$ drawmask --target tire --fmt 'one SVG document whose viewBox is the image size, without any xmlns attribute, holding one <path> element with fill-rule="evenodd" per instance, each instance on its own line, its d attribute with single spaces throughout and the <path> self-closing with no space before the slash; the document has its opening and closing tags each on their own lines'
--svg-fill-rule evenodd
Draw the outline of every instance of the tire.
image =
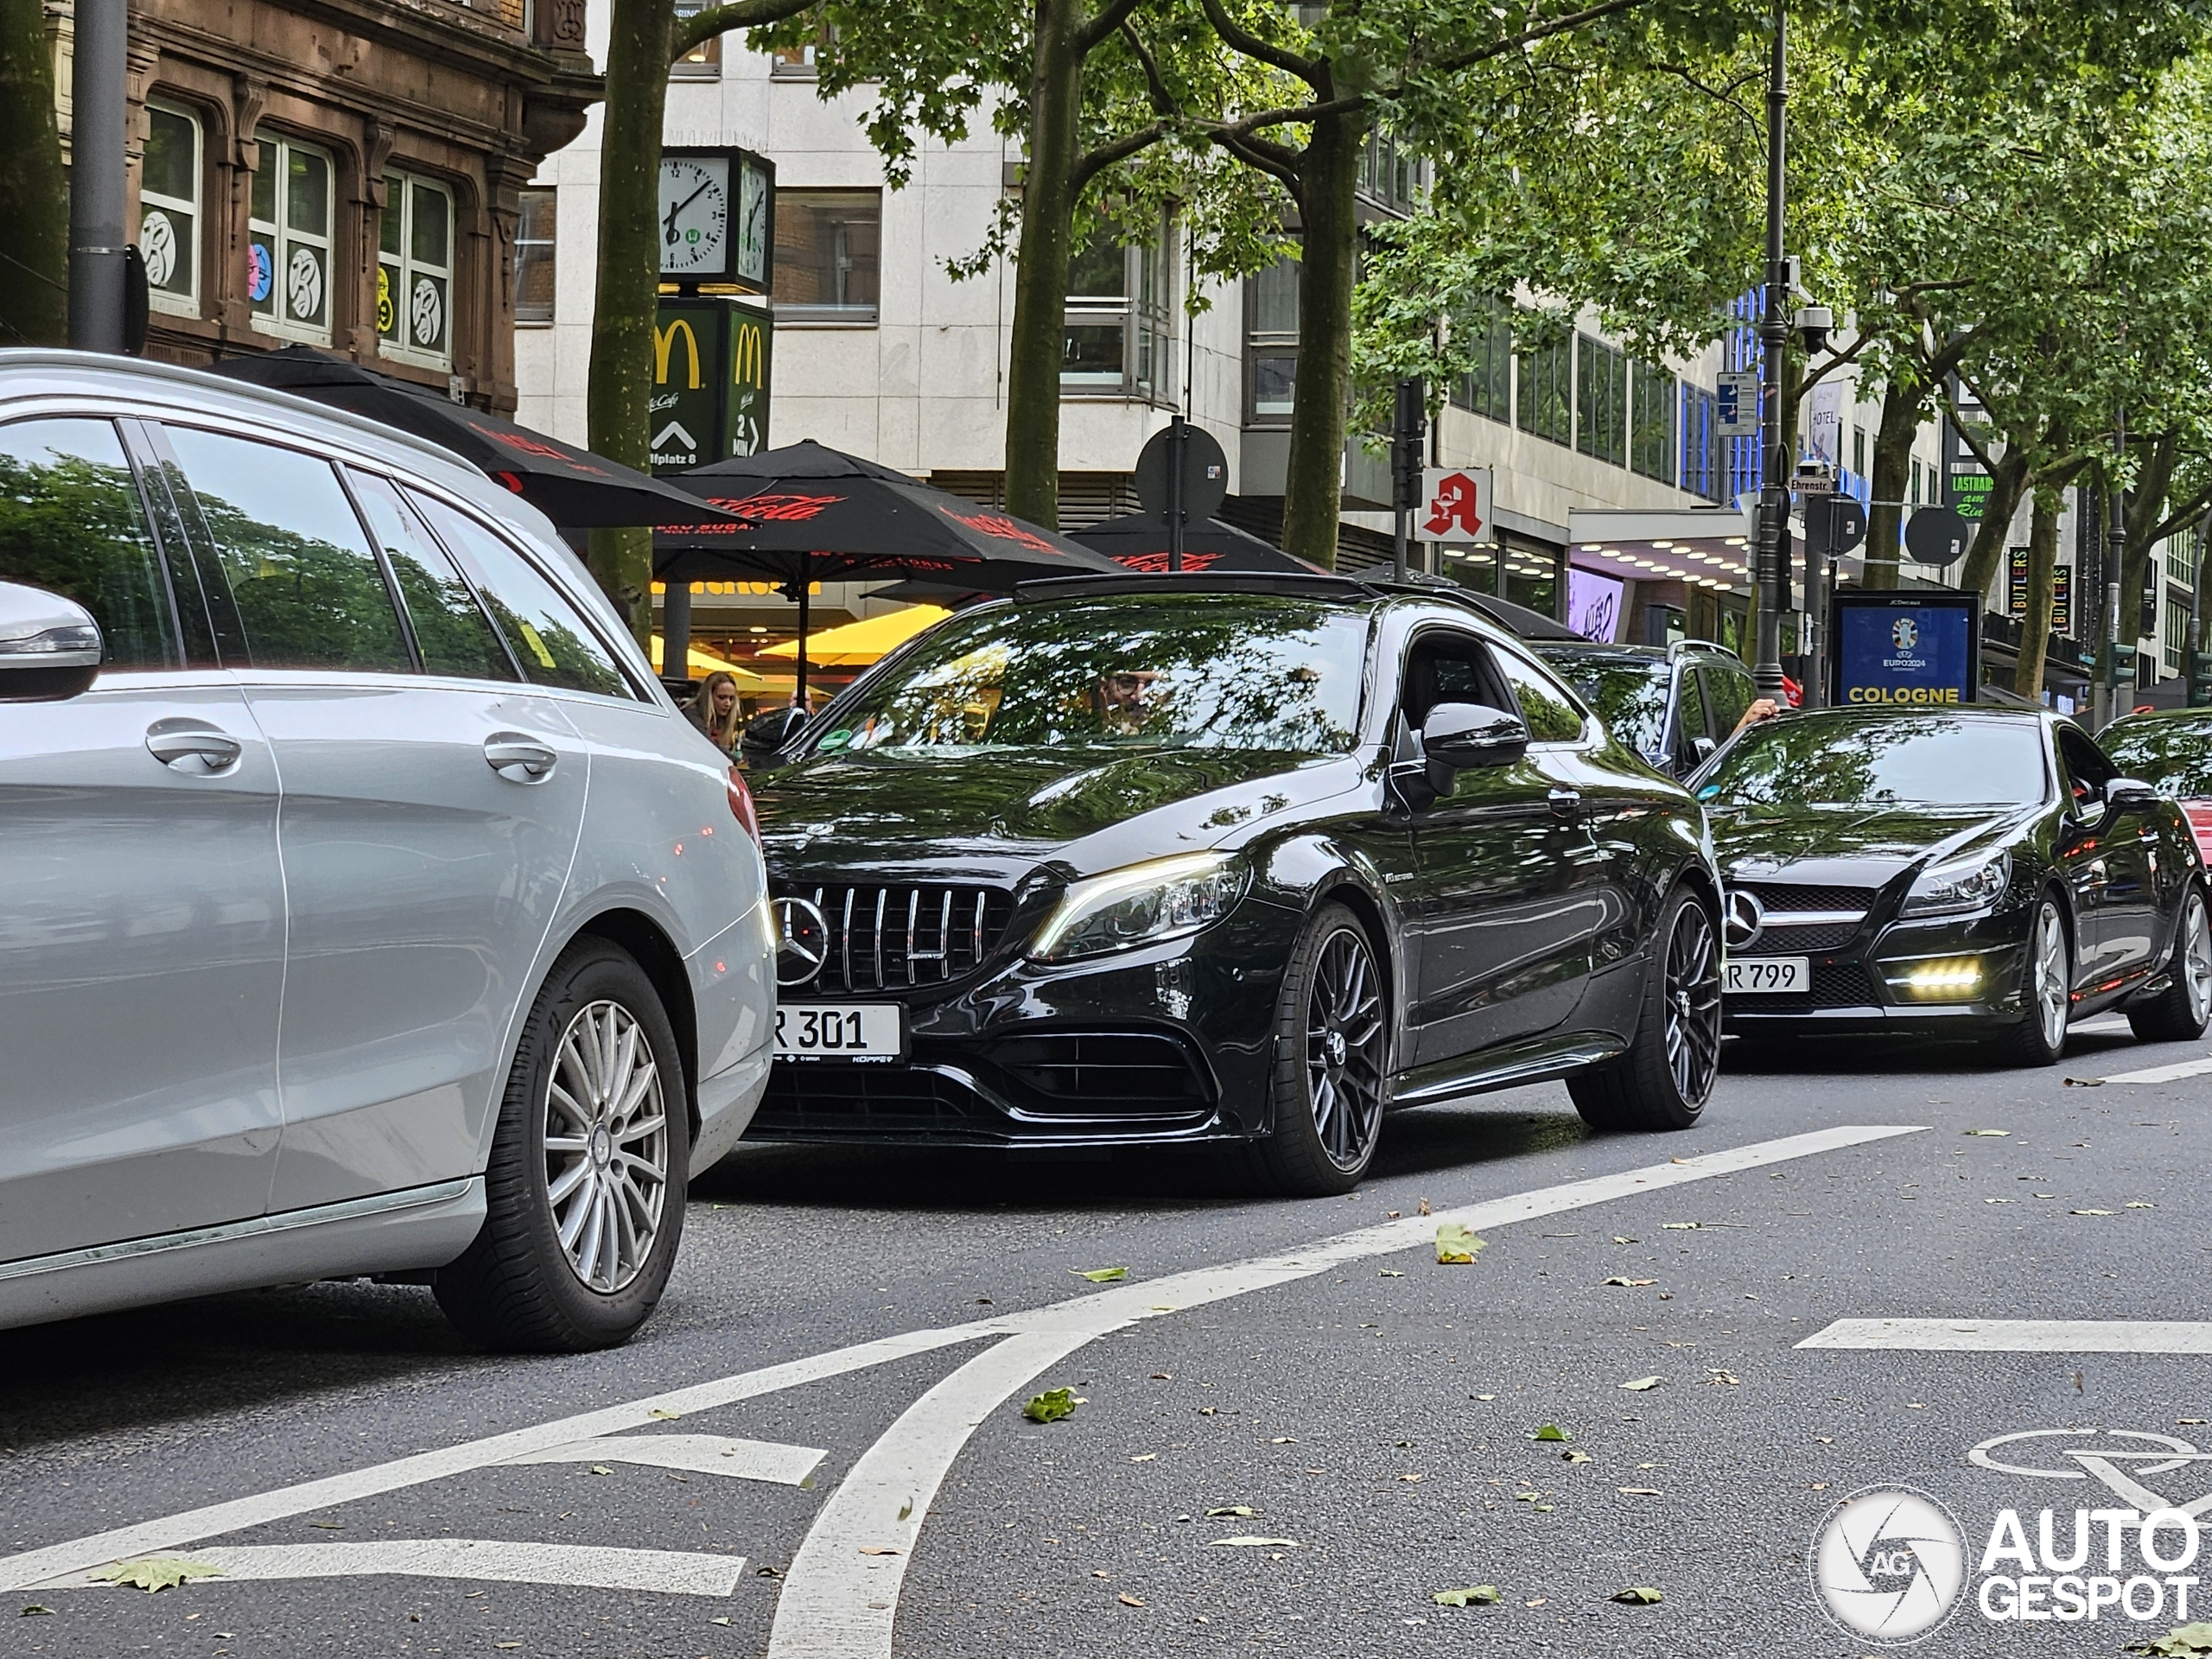
<svg viewBox="0 0 2212 1659">
<path fill-rule="evenodd" d="M 2048 891 L 2039 899 L 2029 931 L 2022 973 L 2023 1014 L 2017 1023 L 1988 1041 L 1985 1051 L 1994 1064 L 2019 1069 L 2055 1065 L 2064 1051 L 2071 1016 L 2074 963 L 2070 936 L 2058 899 Z"/>
<path fill-rule="evenodd" d="M 2191 1041 L 2202 1037 L 2212 1015 L 2212 929 L 2202 890 L 2192 883 L 2184 900 L 2169 970 L 2172 982 L 2158 997 L 2126 1011 L 2134 1036 L 2144 1041 Z"/>
<path fill-rule="evenodd" d="M 556 962 L 532 1004 L 501 1104 L 486 1175 L 487 1213 L 481 1230 L 462 1256 L 438 1272 L 433 1287 L 442 1310 L 463 1333 L 486 1348 L 512 1351 L 574 1352 L 613 1346 L 628 1338 L 654 1310 L 670 1276 L 683 1225 L 690 1141 L 688 1100 L 676 1037 L 653 987 L 632 958 L 612 944 L 588 937 L 574 943 Z"/>
<path fill-rule="evenodd" d="M 1680 1131 L 1698 1122 L 1718 1074 L 1721 1023 L 1721 976 L 1719 927 L 1707 900 L 1690 887 L 1678 887 L 1665 901 L 1655 931 L 1650 972 L 1647 975 L 1635 1038 L 1624 1056 L 1567 1077 L 1567 1086 L 1579 1113 L 1592 1128 L 1602 1130 Z"/>
<path fill-rule="evenodd" d="M 1339 1196 L 1355 1190 L 1371 1163 L 1379 1136 L 1393 1028 L 1390 999 L 1367 931 L 1348 908 L 1330 903 L 1317 912 L 1290 956 L 1278 1001 L 1272 1084 L 1274 1128 L 1250 1153 L 1255 1183 L 1273 1194 L 1288 1197 Z"/>
</svg>

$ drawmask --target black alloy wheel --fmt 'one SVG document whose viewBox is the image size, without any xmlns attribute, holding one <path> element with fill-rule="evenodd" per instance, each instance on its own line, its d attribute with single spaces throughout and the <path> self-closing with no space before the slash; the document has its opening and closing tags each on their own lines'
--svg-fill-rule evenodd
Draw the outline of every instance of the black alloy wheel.
<svg viewBox="0 0 2212 1659">
<path fill-rule="evenodd" d="M 1291 956 L 1278 1005 L 1274 1132 L 1255 1145 L 1256 1174 L 1266 1188 L 1287 1197 L 1347 1194 L 1357 1185 L 1373 1159 L 1382 1117 L 1390 1031 L 1390 1001 L 1367 932 L 1350 910 L 1333 903 L 1319 910 Z"/>
<path fill-rule="evenodd" d="M 1567 1078 L 1568 1091 L 1584 1121 L 1598 1129 L 1678 1130 L 1692 1127 L 1702 1112 L 1718 1074 L 1721 1020 L 1721 969 L 1718 930 L 1707 900 L 1691 888 L 1677 887 L 1662 907 L 1637 1035 L 1624 1055 Z"/>
</svg>

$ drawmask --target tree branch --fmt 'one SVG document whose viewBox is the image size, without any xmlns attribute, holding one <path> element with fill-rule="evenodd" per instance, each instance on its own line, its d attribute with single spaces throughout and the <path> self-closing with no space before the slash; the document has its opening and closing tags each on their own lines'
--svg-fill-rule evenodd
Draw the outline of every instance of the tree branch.
<svg viewBox="0 0 2212 1659">
<path fill-rule="evenodd" d="M 1246 30 L 1230 16 L 1220 0 L 1201 0 L 1202 8 L 1217 35 L 1236 52 L 1299 78 L 1321 91 L 1321 67 L 1318 60 L 1305 58 Z"/>
<path fill-rule="evenodd" d="M 1072 187 L 1077 193 L 1099 172 L 1112 166 L 1166 137 L 1171 130 L 1169 123 L 1160 120 L 1103 144 L 1077 159 L 1070 171 Z"/>
<path fill-rule="evenodd" d="M 731 30 L 760 27 L 780 22 L 812 9 L 818 0 L 733 0 L 728 3 L 710 7 L 687 17 L 677 19 L 671 36 L 671 61 L 672 65 L 709 40 Z"/>
<path fill-rule="evenodd" d="M 1156 60 L 1140 36 L 1133 23 L 1125 19 L 1121 27 L 1121 31 L 1142 68 L 1146 78 L 1149 98 L 1156 114 L 1166 119 L 1178 119 L 1181 113 L 1159 70 Z"/>
<path fill-rule="evenodd" d="M 1079 51 L 1086 54 L 1109 35 L 1117 32 L 1135 10 L 1140 0 L 1109 0 L 1109 4 L 1077 33 L 1077 41 Z"/>
<path fill-rule="evenodd" d="M 1265 141 L 1217 133 L 1211 135 L 1214 142 L 1247 165 L 1279 180 L 1303 210 L 1303 189 L 1297 154 L 1283 147 Z"/>
<path fill-rule="evenodd" d="M 1437 60 L 1423 67 L 1427 73 L 1449 73 L 1560 33 L 1570 31 L 1589 22 L 1648 3 L 1649 0 L 1601 0 L 1600 3 L 1536 26 L 1471 52 Z"/>
<path fill-rule="evenodd" d="M 1800 382 L 1800 392 L 1814 385 L 1834 371 L 1854 362 L 1871 338 L 1862 333 L 1847 351 L 1838 353 L 1832 351 L 1828 360 L 1816 372 L 1805 376 Z"/>
</svg>

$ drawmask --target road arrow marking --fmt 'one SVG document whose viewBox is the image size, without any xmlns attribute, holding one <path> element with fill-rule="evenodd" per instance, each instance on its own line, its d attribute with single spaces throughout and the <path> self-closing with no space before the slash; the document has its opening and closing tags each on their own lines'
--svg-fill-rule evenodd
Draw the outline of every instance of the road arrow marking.
<svg viewBox="0 0 2212 1659">
<path fill-rule="evenodd" d="M 2212 1354 L 2212 1322 L 1892 1319 L 1838 1320 L 1795 1345 L 1802 1349 L 1986 1352 L 2157 1354 Z"/>
</svg>

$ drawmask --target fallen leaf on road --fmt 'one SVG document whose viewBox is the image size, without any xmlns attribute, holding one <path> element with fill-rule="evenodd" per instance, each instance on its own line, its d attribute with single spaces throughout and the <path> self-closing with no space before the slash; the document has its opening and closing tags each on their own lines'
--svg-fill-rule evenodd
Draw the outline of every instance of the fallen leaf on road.
<svg viewBox="0 0 2212 1659">
<path fill-rule="evenodd" d="M 1077 1403 L 1070 1389 L 1063 1388 L 1044 1392 L 1030 1399 L 1023 1408 L 1024 1415 L 1031 1421 L 1042 1424 L 1058 1421 L 1071 1415 Z"/>
<path fill-rule="evenodd" d="M 1622 1382 L 1618 1387 L 1626 1391 L 1647 1391 L 1659 1386 L 1665 1379 L 1657 1376 L 1649 1376 Z"/>
<path fill-rule="evenodd" d="M 1641 1242 L 1637 1239 L 1624 1236 L 1613 1236 L 1612 1242 L 1618 1244 L 1632 1244 Z"/>
<path fill-rule="evenodd" d="M 1273 1439 L 1271 1443 L 1276 1445 L 1294 1445 L 1297 1443 L 1292 1437 L 1280 1436 Z"/>
<path fill-rule="evenodd" d="M 1689 1230 L 1700 1229 L 1702 1225 L 1700 1222 L 1693 1221 L 1681 1223 L 1662 1224 L 1662 1230 Z"/>
<path fill-rule="evenodd" d="M 893 1556 L 901 1553 L 897 1548 L 886 1547 L 870 1546 L 863 1546 L 858 1548 L 858 1553 L 872 1556 Z"/>
<path fill-rule="evenodd" d="M 1153 1373 L 1150 1380 L 1174 1380 L 1172 1373 Z"/>
<path fill-rule="evenodd" d="M 910 1517 L 912 1512 L 912 1500 L 909 1498 L 902 1503 L 896 1518 L 902 1521 Z"/>
<path fill-rule="evenodd" d="M 593 1465 L 588 1467 L 588 1473 L 594 1476 L 611 1476 L 613 1471 L 610 1466 L 603 1465 Z"/>
<path fill-rule="evenodd" d="M 343 1524 L 333 1521 L 312 1520 L 306 1524 L 321 1529 L 343 1529 Z"/>
<path fill-rule="evenodd" d="M 2126 1651 L 2156 1656 L 2163 1656 L 2169 1659 L 2199 1659 L 2202 1656 L 2212 1655 L 2212 1624 L 2196 1623 L 2188 1625 L 2171 1628 L 2166 1636 L 2129 1647 Z"/>
<path fill-rule="evenodd" d="M 1211 1541 L 1208 1547 L 1299 1548 L 1296 1541 L 1282 1538 L 1241 1535 Z"/>
<path fill-rule="evenodd" d="M 2010 1138 L 2012 1132 L 1996 1128 L 1971 1128 L 1962 1132 L 1964 1135 L 1970 1137 Z"/>
<path fill-rule="evenodd" d="M 2155 1208 L 2154 1204 L 2140 1201 L 2128 1201 L 2123 1207 L 2133 1210 L 2148 1210 Z"/>
<path fill-rule="evenodd" d="M 1432 1595 L 1432 1601 L 1440 1605 L 1464 1608 L 1471 1605 L 1499 1604 L 1503 1599 L 1497 1586 L 1486 1584 L 1437 1592 Z"/>
<path fill-rule="evenodd" d="M 1158 1454 L 1154 1453 L 1133 1455 L 1129 1459 L 1132 1463 L 1143 1463 L 1156 1460 Z"/>
<path fill-rule="evenodd" d="M 1656 1280 L 1649 1278 L 1638 1278 L 1624 1276 L 1612 1276 L 1602 1281 L 1605 1286 L 1614 1287 L 1647 1287 L 1656 1283 Z"/>
<path fill-rule="evenodd" d="M 1428 1200 L 1424 1198 L 1419 1200 L 1417 1212 L 1421 1216 L 1426 1217 L 1430 1216 L 1433 1213 Z"/>
<path fill-rule="evenodd" d="M 683 1414 L 677 1411 L 664 1408 L 656 1408 L 651 1409 L 649 1415 L 655 1419 L 664 1421 L 676 1421 L 680 1419 Z"/>
<path fill-rule="evenodd" d="M 1630 1487 L 1622 1487 L 1616 1490 L 1620 1495 L 1663 1497 L 1663 1492 L 1656 1489 Z"/>
<path fill-rule="evenodd" d="M 1118 1595 L 1117 1599 L 1122 1605 L 1133 1607 L 1144 1607 L 1147 1604 L 1141 1599 L 1128 1593 L 1124 1592 Z"/>
<path fill-rule="evenodd" d="M 39 1604 L 31 1604 L 24 1606 L 21 1611 L 20 1617 L 50 1616 L 54 1615 L 54 1609 Z"/>
<path fill-rule="evenodd" d="M 1679 1165 L 1689 1164 L 1691 1160 L 1678 1156 L 1669 1158 L 1670 1163 Z"/>
<path fill-rule="evenodd" d="M 1541 1427 L 1534 1433 L 1533 1439 L 1539 1442 L 1566 1442 L 1571 1440 L 1571 1434 L 1554 1424 L 1547 1424 Z"/>
<path fill-rule="evenodd" d="M 1609 1599 L 1616 1602 L 1640 1605 L 1657 1604 L 1664 1599 L 1662 1591 L 1648 1586 L 1630 1586 L 1614 1593 Z"/>
<path fill-rule="evenodd" d="M 2175 1421 L 2178 1426 L 2205 1426 L 2208 1420 L 2196 1418 L 2178 1418 Z"/>
<path fill-rule="evenodd" d="M 1548 1598 L 1539 1598 L 1526 1601 L 1522 1604 L 1525 1608 L 1531 1609 L 1540 1608 L 1548 1605 Z"/>
<path fill-rule="evenodd" d="M 1494 1394 L 1481 1394 L 1470 1396 L 1478 1401 L 1486 1402 L 1494 1402 L 1497 1396 Z"/>
<path fill-rule="evenodd" d="M 105 1581 L 142 1588 L 150 1593 L 176 1586 L 190 1580 L 221 1575 L 221 1568 L 179 1558 L 149 1558 L 122 1562 L 94 1576 Z"/>
<path fill-rule="evenodd" d="M 1394 1220 L 1402 1217 L 1402 1211 L 1395 1210 L 1386 1211 L 1386 1217 Z"/>
<path fill-rule="evenodd" d="M 1217 1414 L 1217 1408 L 1213 1407 L 1199 1408 L 1198 1414 L 1209 1415 Z"/>
<path fill-rule="evenodd" d="M 1572 1464 L 1587 1463 L 1592 1461 L 1591 1455 L 1577 1448 L 1570 1450 L 1561 1454 L 1561 1460 Z"/>
<path fill-rule="evenodd" d="M 1126 1267 L 1114 1267 L 1089 1270 L 1070 1269 L 1071 1274 L 1093 1283 L 1105 1283 L 1126 1279 L 1128 1272 Z"/>
<path fill-rule="evenodd" d="M 1409 1484 L 1420 1482 L 1425 1478 L 1424 1475 L 1418 1473 L 1408 1473 L 1395 1477 L 1398 1482 Z"/>
<path fill-rule="evenodd" d="M 1382 1269 L 1378 1272 L 1378 1277 L 1389 1278 L 1401 1277 L 1405 1276 L 1404 1272 L 1398 1270 Z"/>
<path fill-rule="evenodd" d="M 1109 1572 L 1103 1569 L 1094 1569 L 1091 1574 L 1095 1579 L 1105 1580 L 1110 1577 Z"/>
<path fill-rule="evenodd" d="M 2081 1078 L 2068 1077 L 2063 1079 L 2064 1086 L 2090 1088 L 2102 1086 L 2104 1080 L 2100 1078 Z"/>
<path fill-rule="evenodd" d="M 2069 1212 L 2076 1216 L 2110 1217 L 2117 1212 L 2101 1209 L 2078 1209 Z"/>
<path fill-rule="evenodd" d="M 523 1643 L 519 1641 L 506 1641 L 503 1642 L 496 1642 L 493 1644 L 495 1649 L 518 1649 L 523 1647 Z"/>
<path fill-rule="evenodd" d="M 1708 1385 L 1721 1386 L 1739 1386 L 1740 1380 L 1733 1372 L 1726 1370 L 1713 1369 L 1709 1370 L 1707 1380 Z"/>
<path fill-rule="evenodd" d="M 1516 1491 L 1514 1495 L 1516 1500 L 1535 1503 L 1540 1502 L 1544 1494 L 1535 1491 Z"/>
<path fill-rule="evenodd" d="M 1475 1236 L 1464 1225 L 1454 1223 L 1444 1223 L 1438 1227 L 1435 1241 L 1436 1257 L 1439 1264 L 1472 1263 L 1478 1252 L 1487 1247 L 1484 1240 Z"/>
<path fill-rule="evenodd" d="M 1992 1198 L 1982 1200 L 1987 1205 L 2005 1205 L 2015 1204 L 2018 1200 L 1999 1198 Z"/>
<path fill-rule="evenodd" d="M 1209 1518 L 1225 1517 L 1250 1518 L 1257 1516 L 1262 1512 L 1252 1506 L 1217 1506 L 1206 1510 L 1205 1514 Z"/>
</svg>

